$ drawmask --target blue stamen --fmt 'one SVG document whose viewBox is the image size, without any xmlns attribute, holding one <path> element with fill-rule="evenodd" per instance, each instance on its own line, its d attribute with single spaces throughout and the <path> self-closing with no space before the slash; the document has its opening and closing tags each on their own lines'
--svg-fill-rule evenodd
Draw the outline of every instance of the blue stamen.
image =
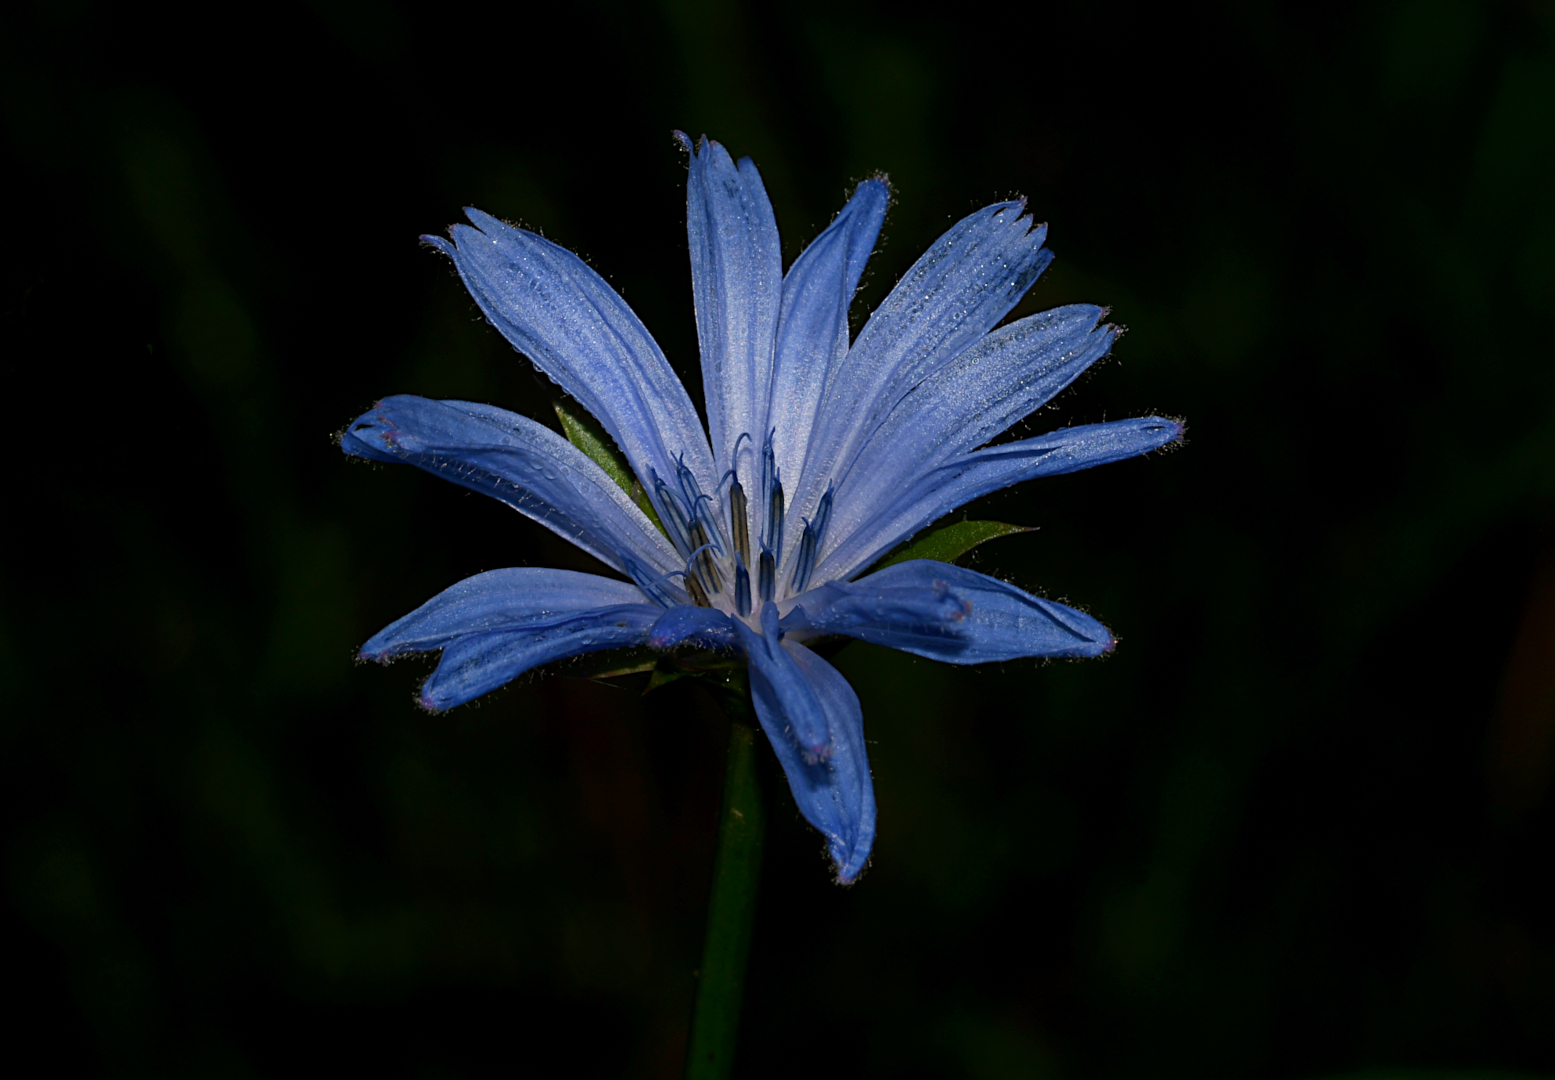
<svg viewBox="0 0 1555 1080">
<path fill-rule="evenodd" d="M 772 601 L 775 590 L 775 562 L 771 551 L 764 546 L 760 554 L 758 566 L 758 593 L 760 598 L 764 603 Z"/>
<path fill-rule="evenodd" d="M 816 532 L 811 522 L 806 520 L 796 555 L 790 586 L 790 593 L 795 594 L 803 592 L 808 583 L 810 575 L 813 570 L 816 552 Z"/>
<path fill-rule="evenodd" d="M 772 440 L 775 434 L 775 429 L 768 435 L 765 441 L 761 457 L 761 473 L 758 494 L 762 500 L 769 500 L 771 488 L 777 477 L 777 470 Z"/>
<path fill-rule="evenodd" d="M 755 494 L 756 507 L 759 527 L 759 541 L 770 545 L 771 536 L 768 515 L 773 487 L 778 481 L 773 440 L 775 433 L 775 428 L 765 438 L 761 454 L 760 479 Z"/>
<path fill-rule="evenodd" d="M 830 484 L 819 502 L 813 522 L 816 534 L 816 549 L 818 555 L 822 549 L 833 504 L 833 487 Z"/>
<path fill-rule="evenodd" d="M 730 506 L 732 523 L 734 548 L 738 557 L 748 561 L 750 552 L 749 541 L 748 508 L 744 490 L 736 478 L 730 490 Z"/>
<path fill-rule="evenodd" d="M 707 539 L 713 543 L 716 554 L 720 557 L 726 557 L 726 553 L 721 532 L 711 514 L 712 498 L 705 494 L 699 496 L 695 505 L 696 520 L 700 523 L 707 535 Z"/>
<path fill-rule="evenodd" d="M 687 560 L 688 569 L 694 562 L 702 582 L 712 594 L 721 591 L 722 585 L 721 577 L 713 560 L 712 551 L 718 549 L 716 542 L 710 542 L 705 528 L 700 519 L 691 523 L 691 543 L 698 545 Z"/>
<path fill-rule="evenodd" d="M 750 614 L 751 606 L 751 591 L 749 574 L 742 559 L 736 553 L 735 580 L 735 586 L 734 595 L 737 614 L 741 617 L 746 617 Z"/>
<path fill-rule="evenodd" d="M 687 516 L 684 508 L 679 499 L 656 473 L 650 470 L 650 476 L 655 486 L 655 491 L 658 497 L 661 520 L 670 538 L 678 550 L 684 553 L 690 550 Z"/>
<path fill-rule="evenodd" d="M 687 557 L 687 564 L 689 569 L 691 562 L 700 555 L 712 548 L 712 543 L 705 543 L 691 552 Z M 680 570 L 675 573 L 680 573 Z"/>
<path fill-rule="evenodd" d="M 664 587 L 671 578 L 686 577 L 685 571 L 679 570 L 656 576 L 646 573 L 640 565 L 630 558 L 624 558 L 625 567 L 630 577 L 651 599 L 665 607 L 672 607 L 682 602 Z"/>
<path fill-rule="evenodd" d="M 807 520 L 798 550 L 790 587 L 792 593 L 801 593 L 807 588 L 823 543 L 833 504 L 833 489 L 829 486 L 819 502 L 814 520 Z"/>
<path fill-rule="evenodd" d="M 784 522 L 784 493 L 779 476 L 774 469 L 773 481 L 769 491 L 768 511 L 764 536 L 764 546 L 778 555 L 782 553 Z"/>
<path fill-rule="evenodd" d="M 695 575 L 686 573 L 685 578 L 686 586 L 695 606 L 708 608 L 712 606 L 708 595 Z"/>
<path fill-rule="evenodd" d="M 682 454 L 676 461 L 676 469 L 678 481 L 687 506 L 695 507 L 702 494 L 700 488 L 694 475 L 684 462 Z"/>
</svg>

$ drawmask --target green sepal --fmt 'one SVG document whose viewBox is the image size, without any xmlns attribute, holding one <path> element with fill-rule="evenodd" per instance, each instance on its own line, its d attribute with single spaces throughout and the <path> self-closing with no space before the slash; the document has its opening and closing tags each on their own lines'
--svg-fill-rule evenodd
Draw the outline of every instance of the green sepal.
<svg viewBox="0 0 1555 1080">
<path fill-rule="evenodd" d="M 951 563 L 984 542 L 1006 536 L 1033 531 L 1033 528 L 992 521 L 964 520 L 940 528 L 909 543 L 890 554 L 874 567 L 876 571 L 901 562 L 918 559 L 927 559 Z"/>
<path fill-rule="evenodd" d="M 642 693 L 645 695 L 663 686 L 687 676 L 688 672 L 665 664 L 658 664 L 653 669 Z"/>
<path fill-rule="evenodd" d="M 647 673 L 642 693 L 646 694 L 672 682 L 690 678 L 704 686 L 724 706 L 748 707 L 749 692 L 746 662 L 743 657 L 730 653 L 700 650 L 671 654 L 661 653 L 646 647 L 629 647 L 585 655 L 557 665 L 557 673 L 567 677 L 607 681 Z"/>
<path fill-rule="evenodd" d="M 604 470 L 609 477 L 625 491 L 630 493 L 634 477 L 624 458 L 613 448 L 607 436 L 584 411 L 573 412 L 558 400 L 553 406 L 564 433 L 570 442 Z"/>
<path fill-rule="evenodd" d="M 634 478 L 628 493 L 633 501 L 663 534 L 665 531 L 654 507 L 647 497 L 644 489 L 639 481 Z"/>
<path fill-rule="evenodd" d="M 663 529 L 656 512 L 623 456 L 619 454 L 608 437 L 582 409 L 575 413 L 558 400 L 552 404 L 567 439 L 600 467 L 615 482 L 621 487 L 662 533 Z"/>
<path fill-rule="evenodd" d="M 601 680 L 618 678 L 652 671 L 662 655 L 649 647 L 643 646 L 605 650 L 562 661 L 555 666 L 556 673 L 565 677 Z"/>
<path fill-rule="evenodd" d="M 662 655 L 642 692 L 646 694 L 669 683 L 689 678 L 702 685 L 727 709 L 731 706 L 748 710 L 749 691 L 746 662 L 743 657 L 727 653 L 703 650 L 672 655 Z"/>
</svg>

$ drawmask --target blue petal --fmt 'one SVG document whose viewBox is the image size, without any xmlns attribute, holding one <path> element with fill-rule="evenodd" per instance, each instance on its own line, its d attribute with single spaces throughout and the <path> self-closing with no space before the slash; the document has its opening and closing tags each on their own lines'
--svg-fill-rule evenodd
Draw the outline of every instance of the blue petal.
<svg viewBox="0 0 1555 1080">
<path fill-rule="evenodd" d="M 430 710 L 441 711 L 466 702 L 505 683 L 534 666 L 572 655 L 642 643 L 663 609 L 645 602 L 647 597 L 632 584 L 571 571 L 539 568 L 513 568 L 484 573 L 456 584 L 374 636 L 361 650 L 362 658 L 385 662 L 399 654 L 443 649 L 440 665 L 422 687 L 421 703 Z"/>
<path fill-rule="evenodd" d="M 758 171 L 748 157 L 736 165 L 724 147 L 703 137 L 698 151 L 683 134 L 679 136 L 692 153 L 687 188 L 688 235 L 704 387 L 712 445 L 721 470 L 733 467 L 735 444 L 744 433 L 759 445 L 766 432 L 766 408 L 770 390 L 774 344 L 782 293 L 781 249 L 775 218 Z"/>
<path fill-rule="evenodd" d="M 946 233 L 918 260 L 877 309 L 829 379 L 800 484 L 790 504 L 795 515 L 810 517 L 829 483 L 842 474 L 861 445 L 903 397 L 922 380 L 983 337 L 1015 306 L 1052 257 L 1042 246 L 1047 226 L 1034 227 L 1021 202 L 998 203 L 968 216 Z"/>
<path fill-rule="evenodd" d="M 956 508 L 980 496 L 1028 479 L 1071 472 L 1149 452 L 1180 439 L 1183 425 L 1158 416 L 1057 430 L 1040 437 L 990 447 L 958 458 L 920 477 L 873 517 L 850 532 L 837 531 L 812 578 L 818 581 L 844 580 L 867 567 L 902 540 Z"/>
<path fill-rule="evenodd" d="M 857 696 L 841 673 L 803 646 L 793 642 L 777 642 L 775 632 L 764 635 L 771 644 L 770 654 L 758 662 L 752 648 L 751 684 L 756 713 L 788 779 L 794 799 L 804 817 L 825 835 L 840 883 L 854 882 L 869 858 L 876 829 L 876 806 L 863 735 L 862 714 Z M 831 737 L 831 753 L 820 761 L 802 752 L 793 741 L 795 701 L 822 712 Z"/>
<path fill-rule="evenodd" d="M 662 614 L 651 629 L 647 642 L 650 647 L 661 650 L 670 649 L 682 644 L 691 644 L 702 648 L 731 649 L 739 647 L 740 639 L 729 616 L 716 609 L 681 604 L 670 608 Z"/>
<path fill-rule="evenodd" d="M 450 230 L 455 242 L 424 237 L 453 259 L 463 281 L 489 321 L 519 350 L 592 413 L 620 447 L 638 477 L 647 478 L 651 469 L 662 477 L 675 477 L 675 462 L 681 454 L 700 483 L 709 491 L 717 479 L 702 427 L 685 391 L 652 337 L 619 295 L 575 254 L 534 234 L 508 225 L 472 208 L 466 212 L 477 228 L 457 225 Z"/>
<path fill-rule="evenodd" d="M 779 470 L 792 489 L 801 475 L 828 369 L 846 353 L 849 343 L 848 311 L 860 278 L 878 236 L 889 201 L 889 187 L 882 179 L 862 181 L 849 201 L 825 231 L 799 256 L 784 279 L 782 314 L 779 322 L 768 427 L 777 429 L 774 444 Z"/>
<path fill-rule="evenodd" d="M 811 628 L 819 632 L 841 634 L 949 663 L 972 664 L 1026 657 L 1094 657 L 1110 651 L 1116 642 L 1105 626 L 1082 612 L 1029 594 L 1013 586 L 968 569 L 933 560 L 914 560 L 894 565 L 851 584 L 832 583 L 797 599 Z"/>
<path fill-rule="evenodd" d="M 776 727 L 768 725 L 764 713 L 763 722 L 774 741 L 781 735 L 794 751 L 810 762 L 822 760 L 832 752 L 832 742 L 825 705 L 797 669 L 791 653 L 782 646 L 777 607 L 769 602 L 763 608 L 759 633 L 742 621 L 734 621 L 749 660 L 753 696 L 760 702 L 764 694 Z"/>
<path fill-rule="evenodd" d="M 643 592 L 630 583 L 574 571 L 544 568 L 510 568 L 483 573 L 459 582 L 376 634 L 360 650 L 360 658 L 383 662 L 402 654 L 440 649 L 457 638 L 546 627 L 584 615 L 593 616 L 622 609 L 649 608 L 649 615 L 632 614 L 628 622 L 658 619 L 664 609 L 651 605 Z"/>
<path fill-rule="evenodd" d="M 643 644 L 654 620 L 663 612 L 656 606 L 636 604 L 563 615 L 514 630 L 470 635 L 454 640 L 444 647 L 440 665 L 422 687 L 420 702 L 429 710 L 442 711 L 463 704 L 508 682 L 533 667 L 559 659 L 612 648 Z"/>
<path fill-rule="evenodd" d="M 1030 316 L 995 331 L 927 378 L 908 395 L 874 433 L 838 483 L 831 528 L 845 534 L 887 504 L 918 476 L 989 441 L 1051 399 L 1109 350 L 1116 335 L 1115 327 L 1096 327 L 1105 311 L 1092 305 L 1073 305 Z"/>
<path fill-rule="evenodd" d="M 462 485 L 500 499 L 621 572 L 642 566 L 658 576 L 681 568 L 681 560 L 668 541 L 602 469 L 560 435 L 527 418 L 488 406 L 402 395 L 387 398 L 355 421 L 340 439 L 345 453 L 377 460 L 407 462 Z"/>
</svg>

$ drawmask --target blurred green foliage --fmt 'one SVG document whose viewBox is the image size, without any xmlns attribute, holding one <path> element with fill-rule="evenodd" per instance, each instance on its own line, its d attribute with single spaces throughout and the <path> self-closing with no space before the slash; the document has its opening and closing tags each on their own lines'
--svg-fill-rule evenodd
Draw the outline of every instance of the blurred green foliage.
<svg viewBox="0 0 1555 1080">
<path fill-rule="evenodd" d="M 411 470 L 352 467 L 329 438 L 377 396 L 400 392 L 484 400 L 547 419 L 554 390 L 482 323 L 446 265 L 414 243 L 472 203 L 577 249 L 624 293 L 696 388 L 681 167 L 669 130 L 707 131 L 762 167 L 792 259 L 861 177 L 886 170 L 898 196 L 854 316 L 860 319 L 949 220 L 1016 190 L 1050 223 L 1058 260 L 1016 314 L 1086 299 L 1131 328 L 1107 363 L 1025 429 L 1160 411 L 1189 420 L 1185 451 L 1044 482 L 982 501 L 970 514 L 1039 528 L 969 555 L 971 564 L 1095 612 L 1122 640 L 1106 662 L 957 670 L 855 643 L 836 658 L 864 701 L 880 805 L 878 853 L 860 886 L 838 890 L 776 776 L 739 1074 L 922 1077 L 1484 1076 L 1555 1072 L 1555 899 L 1549 881 L 1555 760 L 1555 6 L 1547 0 L 957 6 L 839 2 L 425 6 L 350 0 L 200 10 L 36 0 L 0 14 L 0 115 L 11 204 L 0 330 L 13 465 L 0 583 L 8 969 L 19 987 L 11 1041 L 67 1074 L 260 1076 L 316 1069 L 422 1077 L 678 1074 L 722 775 L 722 721 L 689 679 L 649 694 L 552 672 L 439 718 L 416 712 L 411 694 L 429 662 L 354 667 L 356 644 L 459 577 L 508 564 L 592 568 L 588 558 L 501 507 Z"/>
</svg>

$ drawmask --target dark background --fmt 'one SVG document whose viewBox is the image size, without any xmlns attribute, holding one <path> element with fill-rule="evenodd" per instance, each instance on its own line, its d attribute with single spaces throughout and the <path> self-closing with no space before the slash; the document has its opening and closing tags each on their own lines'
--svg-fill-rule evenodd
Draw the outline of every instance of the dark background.
<svg viewBox="0 0 1555 1080">
<path fill-rule="evenodd" d="M 957 670 L 857 643 L 838 655 L 865 708 L 881 816 L 874 863 L 857 888 L 841 889 L 771 770 L 771 827 L 738 1072 L 745 1077 L 1305 1077 L 1377 1068 L 1555 1072 L 1555 383 L 1555 3 L 897 4 L 396 4 L 379 0 L 213 5 L 201 10 L 36 0 L 0 15 L 6 198 L 1 336 L 7 457 L 0 602 L 9 1055 L 43 1053 L 58 1075 L 677 1076 L 697 959 L 721 766 L 722 723 L 700 690 L 680 683 L 648 696 L 553 673 L 435 718 L 411 700 L 431 661 L 354 667 L 352 650 L 372 632 L 466 574 L 507 565 L 589 566 L 587 558 L 499 505 L 415 471 L 348 464 L 331 435 L 388 392 L 472 398 L 547 417 L 552 388 L 481 321 L 445 262 L 417 245 L 472 203 L 581 251 L 634 305 L 700 399 L 684 227 L 684 164 L 669 131 L 707 132 L 762 167 L 790 259 L 825 225 L 856 179 L 886 169 L 897 195 L 855 322 L 951 220 L 1013 191 L 1027 195 L 1059 258 L 1017 314 L 1076 300 L 1105 302 L 1130 330 L 1109 362 L 1032 422 L 1033 429 L 1162 411 L 1191 423 L 1183 451 L 1027 485 L 971 509 L 1041 530 L 982 548 L 971 565 L 1087 607 L 1123 639 L 1108 661 Z"/>
</svg>

